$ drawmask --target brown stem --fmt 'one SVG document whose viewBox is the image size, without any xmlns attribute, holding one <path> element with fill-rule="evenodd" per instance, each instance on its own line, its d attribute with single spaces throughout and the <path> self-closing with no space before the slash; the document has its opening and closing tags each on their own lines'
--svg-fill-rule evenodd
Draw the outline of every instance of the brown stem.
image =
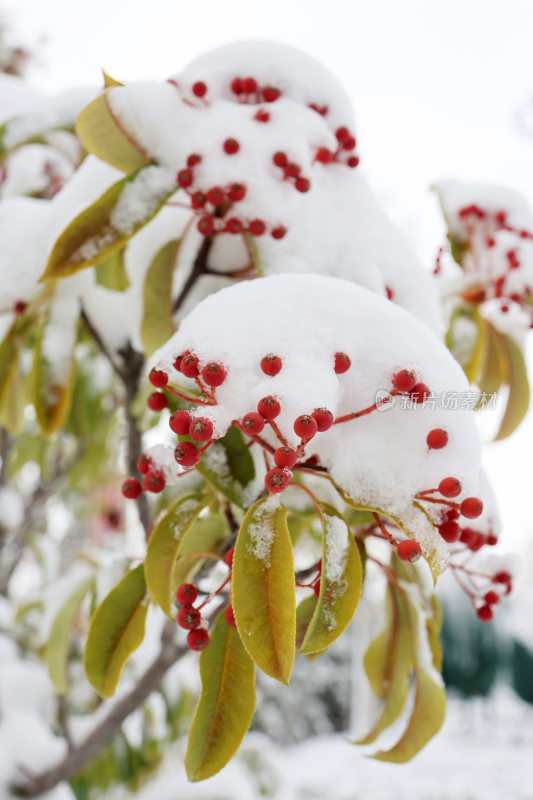
<svg viewBox="0 0 533 800">
<path fill-rule="evenodd" d="M 124 720 L 143 703 L 150 693 L 156 689 L 169 668 L 181 658 L 188 651 L 186 647 L 175 643 L 174 638 L 176 626 L 169 621 L 165 625 L 161 639 L 162 644 L 160 653 L 141 677 L 133 690 L 112 707 L 109 713 L 95 729 L 78 745 L 69 752 L 59 764 L 29 780 L 24 785 L 16 787 L 15 791 L 22 797 L 31 797 L 51 789 L 61 782 L 69 780 L 95 757 L 108 745 L 119 731 Z"/>
<path fill-rule="evenodd" d="M 207 261 L 213 240 L 213 236 L 207 236 L 202 243 L 194 261 L 192 269 L 186 281 L 174 303 L 172 312 L 176 313 L 181 307 L 199 277 L 206 273 L 207 269 Z"/>
</svg>

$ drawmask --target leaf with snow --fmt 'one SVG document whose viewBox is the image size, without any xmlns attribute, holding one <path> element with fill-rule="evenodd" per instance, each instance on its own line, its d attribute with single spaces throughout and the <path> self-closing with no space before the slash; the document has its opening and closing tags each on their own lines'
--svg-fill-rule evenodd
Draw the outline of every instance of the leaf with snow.
<svg viewBox="0 0 533 800">
<path fill-rule="evenodd" d="M 131 237 L 154 217 L 177 188 L 174 174 L 164 168 L 156 166 L 146 166 L 115 183 L 94 203 L 78 215 L 60 235 L 54 245 L 41 281 L 54 280 L 66 277 L 90 266 L 96 265 L 124 246 Z"/>
<path fill-rule="evenodd" d="M 128 572 L 106 597 L 93 614 L 88 633 L 84 656 L 85 673 L 90 683 L 101 697 L 111 697 L 114 693 L 124 664 L 134 651 L 140 646 L 145 634 L 145 624 L 148 607 L 148 599 L 144 571 L 144 566 L 141 564 Z"/>
<path fill-rule="evenodd" d="M 246 490 L 255 478 L 255 469 L 253 460 L 242 433 L 233 425 L 224 436 L 216 442 L 205 452 L 202 460 L 197 466 L 197 470 L 226 497 L 233 503 L 243 508 L 248 507 L 251 499 Z"/>
<path fill-rule="evenodd" d="M 354 614 L 360 598 L 362 587 L 362 570 L 360 554 L 351 532 L 341 514 L 330 505 L 319 503 L 321 516 L 323 544 L 320 592 L 317 605 L 300 649 L 301 653 L 306 654 L 324 651 L 346 629 Z"/>
<path fill-rule="evenodd" d="M 154 528 L 149 538 L 144 566 L 147 586 L 153 601 L 160 606 L 169 618 L 173 618 L 172 608 L 173 594 L 175 586 L 174 572 L 183 538 L 190 529 L 202 510 L 209 502 L 211 498 L 207 495 L 198 493 L 181 498 L 168 510 Z"/>
<path fill-rule="evenodd" d="M 112 83 L 110 87 L 86 106 L 79 114 L 76 125 L 76 132 L 85 150 L 89 152 L 118 169 L 126 173 L 130 173 L 148 165 L 151 161 L 146 152 L 128 131 L 124 127 L 112 110 L 108 100 L 109 92 L 119 84 L 111 78 Z M 106 84 L 109 77 L 104 73 Z"/>
<path fill-rule="evenodd" d="M 143 290 L 143 313 L 140 333 L 146 355 L 150 355 L 173 335 L 174 329 L 172 322 L 172 291 L 173 274 L 178 254 L 180 243 L 179 239 L 168 242 L 156 253 L 147 270 Z"/>
<path fill-rule="evenodd" d="M 232 603 L 238 630 L 244 645 L 254 662 L 263 672 L 284 683 L 288 684 L 295 656 L 295 582 L 292 547 L 286 520 L 287 512 L 276 497 L 258 500 L 246 513 L 237 538 L 233 560 L 232 589 Z"/>
<path fill-rule="evenodd" d="M 67 669 L 69 644 L 73 625 L 80 608 L 81 603 L 88 592 L 94 589 L 95 579 L 91 576 L 82 582 L 75 592 L 70 596 L 57 615 L 52 625 L 46 648 L 45 659 L 52 682 L 56 691 L 60 695 L 65 694 L 68 689 Z"/>
<path fill-rule="evenodd" d="M 238 631 L 227 624 L 223 613 L 219 613 L 210 638 L 209 645 L 200 657 L 200 674 L 202 685 L 201 695 L 190 727 L 185 764 L 188 778 L 192 781 L 204 780 L 217 773 L 232 757 L 239 746 L 251 722 L 255 706 L 255 666 L 242 643 Z"/>
</svg>

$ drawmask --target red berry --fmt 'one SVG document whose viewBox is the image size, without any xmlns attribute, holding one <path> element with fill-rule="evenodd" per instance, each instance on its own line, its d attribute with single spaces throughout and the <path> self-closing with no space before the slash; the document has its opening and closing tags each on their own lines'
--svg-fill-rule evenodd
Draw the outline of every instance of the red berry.
<svg viewBox="0 0 533 800">
<path fill-rule="evenodd" d="M 233 218 L 228 219 L 225 226 L 226 231 L 231 234 L 239 234 L 243 232 L 243 225 L 240 219 L 236 217 L 231 217 Z"/>
<path fill-rule="evenodd" d="M 135 499 L 139 497 L 143 490 L 141 484 L 137 480 L 133 478 L 128 478 L 122 485 L 121 490 L 124 497 L 128 499 Z"/>
<path fill-rule="evenodd" d="M 193 94 L 197 97 L 202 98 L 206 94 L 207 90 L 207 85 L 202 81 L 198 81 L 193 84 L 192 89 Z"/>
<path fill-rule="evenodd" d="M 346 353 L 340 352 L 336 352 L 334 358 L 334 369 L 335 373 L 340 374 L 345 373 L 349 369 L 351 365 L 351 361 L 349 357 Z"/>
<path fill-rule="evenodd" d="M 458 509 L 456 508 L 451 508 L 446 511 L 446 518 L 452 520 L 458 520 L 460 517 L 460 513 Z"/>
<path fill-rule="evenodd" d="M 502 571 L 495 574 L 492 580 L 496 583 L 508 584 L 512 582 L 511 574 L 505 571 Z"/>
<path fill-rule="evenodd" d="M 356 145 L 356 141 L 354 137 L 352 136 L 347 136 L 342 142 L 342 149 L 348 151 L 355 149 Z"/>
<path fill-rule="evenodd" d="M 430 391 L 428 387 L 423 383 L 417 383 L 410 392 L 410 396 L 415 403 L 420 404 L 424 402 L 426 398 L 430 395 Z"/>
<path fill-rule="evenodd" d="M 317 433 L 318 429 L 317 423 L 313 416 L 309 415 L 302 415 L 297 417 L 294 423 L 294 432 L 303 440 L 308 441 Z"/>
<path fill-rule="evenodd" d="M 25 311 L 27 307 L 27 303 L 24 301 L 18 300 L 20 301 L 16 301 L 13 307 L 13 311 L 17 316 L 21 315 Z"/>
<path fill-rule="evenodd" d="M 184 467 L 194 467 L 201 459 L 201 455 L 195 446 L 195 445 L 190 442 L 181 442 L 176 447 L 174 451 L 174 457 L 177 463 Z"/>
<path fill-rule="evenodd" d="M 186 377 L 193 378 L 197 377 L 199 373 L 199 360 L 197 356 L 189 353 L 182 358 L 180 366 L 181 366 L 181 371 Z"/>
<path fill-rule="evenodd" d="M 178 435 L 188 435 L 191 418 L 190 414 L 185 410 L 179 410 L 170 415 L 169 422 L 169 426 L 174 433 Z"/>
<path fill-rule="evenodd" d="M 228 190 L 228 195 L 229 199 L 233 202 L 238 202 L 243 200 L 246 194 L 246 186 L 238 183 L 233 183 Z"/>
<path fill-rule="evenodd" d="M 228 625 L 229 625 L 234 628 L 236 628 L 237 627 L 234 615 L 232 606 L 230 604 L 225 611 L 225 619 Z"/>
<path fill-rule="evenodd" d="M 206 196 L 203 192 L 199 191 L 194 193 L 191 197 L 191 205 L 193 209 L 197 209 L 201 208 L 205 205 L 206 201 Z"/>
<path fill-rule="evenodd" d="M 180 187 L 185 188 L 189 187 L 193 181 L 193 172 L 189 169 L 184 169 L 179 171 L 177 177 L 177 182 Z"/>
<path fill-rule="evenodd" d="M 429 449 L 441 449 L 447 445 L 448 441 L 448 433 L 443 429 L 436 428 L 430 431 L 427 436 L 426 441 Z"/>
<path fill-rule="evenodd" d="M 187 163 L 188 167 L 194 167 L 194 166 L 202 161 L 202 157 L 198 154 L 190 154 L 187 159 Z"/>
<path fill-rule="evenodd" d="M 414 371 L 407 369 L 402 369 L 393 375 L 392 382 L 394 388 L 399 391 L 404 392 L 411 392 L 414 388 L 417 382 L 416 375 Z"/>
<path fill-rule="evenodd" d="M 190 631 L 187 637 L 187 644 L 190 649 L 196 651 L 202 651 L 206 649 L 209 643 L 209 634 L 204 628 L 199 628 Z"/>
<path fill-rule="evenodd" d="M 179 604 L 183 606 L 192 605 L 196 600 L 198 595 L 198 591 L 195 585 L 190 583 L 186 583 L 179 586 L 176 592 L 176 599 Z"/>
<path fill-rule="evenodd" d="M 317 161 L 324 164 L 330 163 L 333 159 L 333 153 L 329 149 L 325 148 L 319 148 L 316 154 L 315 159 Z"/>
<path fill-rule="evenodd" d="M 239 95 L 243 93 L 243 88 L 241 79 L 237 78 L 232 81 L 231 85 L 231 89 L 234 94 Z"/>
<path fill-rule="evenodd" d="M 295 183 L 295 187 L 299 192 L 304 193 L 308 192 L 311 188 L 311 184 L 309 180 L 305 178 L 298 178 Z"/>
<path fill-rule="evenodd" d="M 180 626 L 181 627 L 188 630 L 193 630 L 198 628 L 201 623 L 202 619 L 200 611 L 190 606 L 187 605 L 180 609 L 177 615 L 177 621 Z"/>
<path fill-rule="evenodd" d="M 271 231 L 271 234 L 274 239 L 283 239 L 287 232 L 287 229 L 283 226 L 278 226 Z"/>
<path fill-rule="evenodd" d="M 267 123 L 270 119 L 270 114 L 262 109 L 260 109 L 254 114 L 254 119 L 257 121 Z"/>
<path fill-rule="evenodd" d="M 274 87 L 265 87 L 262 91 L 263 99 L 267 102 L 275 102 L 279 98 L 281 94 L 280 90 Z"/>
<path fill-rule="evenodd" d="M 461 493 L 462 489 L 462 484 L 457 478 L 453 477 L 447 477 L 442 480 L 439 484 L 438 489 L 443 496 L 447 498 L 452 498 L 456 497 Z"/>
<path fill-rule="evenodd" d="M 244 432 L 253 435 L 261 433 L 265 425 L 264 418 L 259 413 L 251 412 L 242 417 L 241 426 Z"/>
<path fill-rule="evenodd" d="M 146 474 L 150 469 L 152 465 L 152 460 L 147 456 L 143 452 L 137 460 L 137 468 L 141 474 Z"/>
<path fill-rule="evenodd" d="M 258 86 L 256 80 L 253 78 L 246 78 L 242 80 L 242 91 L 246 94 L 251 94 L 257 91 Z"/>
<path fill-rule="evenodd" d="M 283 469 L 284 468 L 290 469 L 297 463 L 297 454 L 293 449 L 287 446 L 284 446 L 277 449 L 274 454 L 274 460 L 277 466 Z"/>
<path fill-rule="evenodd" d="M 232 566 L 234 554 L 235 547 L 231 547 L 226 553 L 224 557 L 225 562 L 231 570 Z"/>
<path fill-rule="evenodd" d="M 282 367 L 282 361 L 280 357 L 276 355 L 272 354 L 267 354 L 261 361 L 261 368 L 263 372 L 267 375 L 272 377 L 278 374 Z"/>
<path fill-rule="evenodd" d="M 451 543 L 455 542 L 459 539 L 460 533 L 460 528 L 457 522 L 450 520 L 446 520 L 438 526 L 439 533 L 446 542 Z"/>
<path fill-rule="evenodd" d="M 356 168 L 359 164 L 360 160 L 359 158 L 355 156 L 351 156 L 347 161 L 347 165 L 351 168 Z"/>
<path fill-rule="evenodd" d="M 201 234 L 205 236 L 209 236 L 213 233 L 214 229 L 214 221 L 212 217 L 208 215 L 204 215 L 198 222 L 197 225 L 197 229 Z"/>
<path fill-rule="evenodd" d="M 211 387 L 218 387 L 223 383 L 226 377 L 226 372 L 223 366 L 216 362 L 209 362 L 202 368 L 201 375 L 206 384 Z"/>
<path fill-rule="evenodd" d="M 159 470 L 151 470 L 144 476 L 143 481 L 143 485 L 146 490 L 154 493 L 158 493 L 162 491 L 165 487 L 165 479 L 163 473 Z"/>
<path fill-rule="evenodd" d="M 272 158 L 273 163 L 279 168 L 283 168 L 287 166 L 288 162 L 288 158 L 286 154 L 281 151 L 277 151 Z"/>
<path fill-rule="evenodd" d="M 226 154 L 230 155 L 234 154 L 238 152 L 240 148 L 240 143 L 235 139 L 230 137 L 224 141 L 223 145 L 223 149 Z"/>
<path fill-rule="evenodd" d="M 264 222 L 260 219 L 255 219 L 250 222 L 249 228 L 249 232 L 254 236 L 260 236 L 264 234 L 266 230 L 266 226 Z"/>
<path fill-rule="evenodd" d="M 281 406 L 276 398 L 272 396 L 266 396 L 259 401 L 257 408 L 260 415 L 267 420 L 271 420 L 278 416 L 281 410 Z"/>
<path fill-rule="evenodd" d="M 462 515 L 468 518 L 476 518 L 480 516 L 483 510 L 483 504 L 481 500 L 477 498 L 473 497 L 469 497 L 464 500 L 461 504 L 460 509 Z"/>
<path fill-rule="evenodd" d="M 160 388 L 164 387 L 168 382 L 168 377 L 167 373 L 162 370 L 158 370 L 154 368 L 150 371 L 149 375 L 149 379 L 153 386 Z"/>
<path fill-rule="evenodd" d="M 350 133 L 347 127 L 343 126 L 341 127 L 340 127 L 335 131 L 335 135 L 338 141 L 341 143 L 343 142 L 350 137 Z"/>
<path fill-rule="evenodd" d="M 492 607 L 488 605 L 484 605 L 477 609 L 476 612 L 477 615 L 480 620 L 486 622 L 491 621 L 494 615 L 494 611 Z"/>
<path fill-rule="evenodd" d="M 265 476 L 265 485 L 268 491 L 274 493 L 278 493 L 284 491 L 289 484 L 292 476 L 290 472 L 286 469 L 275 468 L 268 471 Z"/>
<path fill-rule="evenodd" d="M 493 533 L 488 533 L 486 541 L 487 545 L 492 546 L 496 545 L 498 542 L 498 537 Z"/>
<path fill-rule="evenodd" d="M 205 417 L 196 417 L 191 420 L 189 428 L 189 433 L 192 439 L 197 442 L 207 442 L 212 438 L 213 432 L 213 426 L 211 421 Z"/>
<path fill-rule="evenodd" d="M 297 163 L 291 162 L 286 165 L 284 172 L 285 177 L 293 178 L 297 178 L 301 172 L 301 168 Z"/>
<path fill-rule="evenodd" d="M 398 544 L 397 551 L 398 555 L 402 560 L 411 562 L 412 563 L 418 561 L 421 555 L 421 548 L 418 542 L 408 539 L 402 541 Z"/>
<path fill-rule="evenodd" d="M 159 412 L 168 406 L 168 402 L 166 396 L 161 392 L 152 392 L 147 399 L 147 405 L 151 410 L 155 412 Z"/>
<path fill-rule="evenodd" d="M 495 591 L 491 590 L 486 593 L 484 597 L 484 600 L 487 605 L 494 605 L 499 603 L 500 599 L 500 595 Z"/>
<path fill-rule="evenodd" d="M 477 532 L 470 528 L 463 528 L 460 537 L 460 541 L 464 543 L 468 548 L 472 542 L 475 541 L 478 536 Z"/>
<path fill-rule="evenodd" d="M 317 424 L 317 429 L 319 432 L 323 432 L 329 429 L 333 425 L 334 421 L 334 417 L 331 411 L 323 407 L 324 408 L 318 408 L 313 411 L 311 415 L 315 420 Z"/>
<path fill-rule="evenodd" d="M 214 206 L 218 206 L 224 201 L 225 197 L 225 192 L 223 188 L 219 186 L 214 186 L 207 191 L 206 196 L 208 202 Z"/>
</svg>

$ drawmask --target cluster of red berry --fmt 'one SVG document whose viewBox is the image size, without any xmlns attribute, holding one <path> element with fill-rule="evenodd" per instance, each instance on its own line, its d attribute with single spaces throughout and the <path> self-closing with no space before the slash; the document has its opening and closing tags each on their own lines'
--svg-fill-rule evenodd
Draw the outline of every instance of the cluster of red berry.
<svg viewBox="0 0 533 800">
<path fill-rule="evenodd" d="M 343 163 L 352 168 L 358 167 L 360 159 L 353 152 L 356 147 L 356 140 L 349 130 L 346 126 L 341 126 L 334 132 L 338 143 L 336 150 L 332 151 L 327 148 L 319 148 L 316 153 L 315 160 L 323 164 L 338 163 Z"/>
</svg>

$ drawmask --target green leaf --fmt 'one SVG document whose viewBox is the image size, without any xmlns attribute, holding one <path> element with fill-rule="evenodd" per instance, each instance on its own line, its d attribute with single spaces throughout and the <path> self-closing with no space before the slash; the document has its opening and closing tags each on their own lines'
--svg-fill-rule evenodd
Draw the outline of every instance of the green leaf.
<svg viewBox="0 0 533 800">
<path fill-rule="evenodd" d="M 199 781 L 211 777 L 226 765 L 238 748 L 251 722 L 255 706 L 255 667 L 244 647 L 237 631 L 226 623 L 223 612 L 217 616 L 208 647 L 200 656 L 201 695 L 190 728 L 185 764 L 189 781 Z"/>
<path fill-rule="evenodd" d="M 385 608 L 386 617 L 384 629 L 370 644 L 364 656 L 363 663 L 366 674 L 374 693 L 381 698 L 385 697 L 390 686 L 392 673 L 394 669 L 394 654 L 398 624 L 398 610 L 393 587 L 388 583 Z"/>
<path fill-rule="evenodd" d="M 84 657 L 85 672 L 90 683 L 101 697 L 109 697 L 114 694 L 123 666 L 132 653 L 138 648 L 144 637 L 146 616 L 148 608 L 148 599 L 144 574 L 144 565 L 140 565 L 129 571 L 107 596 L 96 610 L 92 618 L 88 634 Z"/>
<path fill-rule="evenodd" d="M 122 171 L 128 173 L 135 171 L 147 165 L 151 160 L 141 146 L 125 128 L 111 109 L 109 102 L 109 93 L 116 86 L 117 82 L 113 81 L 113 85 L 92 101 L 82 110 L 78 117 L 76 125 L 76 132 L 85 150 Z M 108 78 L 104 72 L 104 80 Z"/>
<path fill-rule="evenodd" d="M 193 494 L 180 499 L 168 510 L 152 531 L 148 543 L 145 564 L 145 573 L 147 586 L 153 601 L 158 604 L 169 618 L 173 618 L 172 607 L 174 585 L 174 570 L 183 538 L 194 522 L 203 508 L 208 504 L 210 499 L 208 495 L 198 494 Z"/>
<path fill-rule="evenodd" d="M 484 364 L 477 381 L 480 391 L 489 395 L 498 392 L 505 380 L 507 373 L 505 355 L 500 341 L 501 335 L 490 323 L 486 322 L 487 338 Z"/>
<path fill-rule="evenodd" d="M 303 641 L 310 622 L 314 614 L 318 600 L 314 593 L 302 600 L 297 607 L 296 612 L 296 649 L 299 650 Z"/>
<path fill-rule="evenodd" d="M 525 416 L 529 406 L 530 392 L 526 367 L 522 351 L 514 339 L 507 335 L 501 333 L 500 340 L 507 365 L 507 381 L 509 388 L 509 394 L 506 408 L 495 440 L 501 440 L 512 434 L 520 424 Z"/>
<path fill-rule="evenodd" d="M 24 313 L 17 316 L 0 344 L 0 408 L 6 401 L 12 389 L 12 383 L 18 379 L 19 355 L 29 337 L 37 325 L 38 317 L 30 313 Z"/>
<path fill-rule="evenodd" d="M 124 292 L 130 285 L 130 281 L 125 268 L 124 259 L 124 249 L 115 251 L 107 258 L 96 265 L 95 272 L 96 284 L 113 291 Z"/>
<path fill-rule="evenodd" d="M 480 315 L 478 307 L 462 306 L 455 307 L 451 317 L 446 338 L 446 345 L 461 365 L 470 384 L 475 383 L 483 370 L 486 358 L 486 352 L 488 336 L 487 323 L 484 318 Z M 465 351 L 464 336 L 456 337 L 456 323 L 468 320 L 476 329 L 475 340 L 470 350 Z"/>
<path fill-rule="evenodd" d="M 323 651 L 346 629 L 354 614 L 361 595 L 362 585 L 362 570 L 360 554 L 351 532 L 342 516 L 332 506 L 320 503 L 323 542 L 320 592 L 316 608 L 300 650 L 304 654 Z"/>
<path fill-rule="evenodd" d="M 71 350 L 69 367 L 61 382 L 54 374 L 54 365 L 50 364 L 43 351 L 43 343 L 48 324 L 55 324 L 49 322 L 50 318 L 48 314 L 38 332 L 34 353 L 31 381 L 32 385 L 32 399 L 35 409 L 38 422 L 44 434 L 49 435 L 61 428 L 66 421 L 71 405 L 76 368 L 74 356 L 74 347 L 76 343 L 76 336 L 73 337 L 73 349 Z M 77 325 L 77 321 L 73 324 Z"/>
<path fill-rule="evenodd" d="M 159 347 L 170 338 L 174 331 L 172 320 L 172 291 L 173 273 L 177 258 L 180 244 L 180 240 L 172 240 L 163 246 L 156 254 L 149 266 L 145 278 L 143 292 L 143 315 L 141 323 L 141 337 L 146 355 L 150 355 Z"/>
<path fill-rule="evenodd" d="M 45 659 L 51 679 L 58 694 L 65 694 L 68 689 L 67 669 L 69 642 L 71 631 L 82 601 L 88 591 L 94 589 L 95 581 L 93 575 L 85 580 L 67 600 L 54 620 L 46 647 Z"/>
<path fill-rule="evenodd" d="M 54 280 L 66 277 L 106 259 L 117 250 L 123 249 L 129 239 L 155 216 L 168 199 L 177 189 L 174 176 L 167 170 L 156 166 L 147 166 L 122 179 L 113 185 L 94 203 L 79 214 L 60 235 L 54 245 L 41 281 Z"/>
<path fill-rule="evenodd" d="M 295 655 L 295 582 L 292 547 L 286 520 L 287 512 L 275 497 L 258 500 L 245 515 L 237 539 L 233 560 L 232 593 L 232 604 L 240 636 L 250 656 L 261 670 L 284 683 L 288 684 Z"/>
<path fill-rule="evenodd" d="M 191 581 L 198 570 L 205 561 L 205 553 L 217 554 L 220 545 L 230 537 L 230 529 L 225 514 L 221 512 L 216 512 L 208 516 L 197 519 L 189 530 L 185 532 L 180 545 L 173 576 L 173 583 L 176 587 L 182 583 Z"/>
<path fill-rule="evenodd" d="M 255 469 L 253 460 L 241 431 L 235 427 L 231 427 L 225 436 L 213 444 L 203 455 L 202 461 L 195 468 L 228 499 L 234 504 L 244 508 L 250 504 L 245 489 L 255 479 Z"/>
<path fill-rule="evenodd" d="M 415 656 L 414 687 L 414 704 L 407 727 L 397 744 L 389 750 L 379 752 L 372 757 L 383 761 L 398 763 L 404 763 L 412 759 L 440 729 L 444 720 L 445 712 L 445 694 L 442 681 L 436 682 L 434 678 L 427 673 L 418 660 L 421 644 L 419 639 L 421 632 L 418 621 L 418 611 L 406 594 L 402 592 L 402 600 L 405 612 L 408 629 L 412 644 L 411 651 Z"/>
<path fill-rule="evenodd" d="M 409 692 L 409 679 L 415 659 L 414 654 L 414 644 L 411 639 L 412 632 L 409 625 L 404 596 L 389 584 L 390 609 L 391 608 L 390 626 L 387 632 L 387 650 L 388 664 L 380 663 L 380 659 L 384 654 L 374 640 L 365 657 L 365 668 L 373 686 L 381 690 L 377 693 L 385 699 L 381 714 L 368 734 L 355 743 L 365 745 L 374 742 L 383 731 L 397 720 L 405 707 Z M 378 671 L 372 673 L 375 666 Z"/>
</svg>

